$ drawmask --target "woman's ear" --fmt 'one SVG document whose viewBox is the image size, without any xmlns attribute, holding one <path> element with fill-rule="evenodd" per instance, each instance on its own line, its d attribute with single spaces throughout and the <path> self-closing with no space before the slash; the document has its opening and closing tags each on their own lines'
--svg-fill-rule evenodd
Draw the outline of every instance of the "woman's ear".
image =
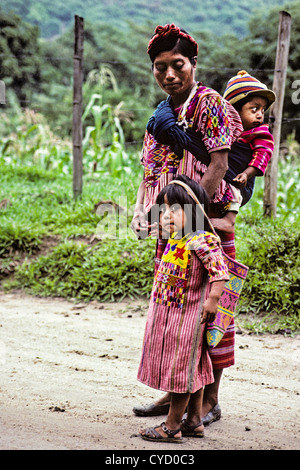
<svg viewBox="0 0 300 470">
<path fill-rule="evenodd" d="M 195 68 L 197 64 L 197 56 L 195 56 L 191 58 L 191 63 Z"/>
</svg>

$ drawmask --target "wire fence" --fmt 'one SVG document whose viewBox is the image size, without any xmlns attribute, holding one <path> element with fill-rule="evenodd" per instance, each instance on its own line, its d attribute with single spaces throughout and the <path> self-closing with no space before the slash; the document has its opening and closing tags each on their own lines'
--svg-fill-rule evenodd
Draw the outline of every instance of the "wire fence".
<svg viewBox="0 0 300 470">
<path fill-rule="evenodd" d="M 72 73 L 73 57 L 56 57 L 54 58 L 48 55 L 37 55 L 33 56 L 32 54 L 21 53 L 17 55 L 19 59 L 24 59 L 34 57 L 48 64 L 51 63 L 51 65 L 55 67 L 58 63 L 63 62 L 70 67 L 71 72 L 68 78 L 70 80 L 70 84 L 63 85 L 66 90 L 70 93 L 72 92 Z M 95 60 L 99 66 L 104 65 L 108 65 L 113 68 L 120 65 L 125 66 L 137 66 L 145 68 L 149 67 L 149 74 L 151 69 L 149 63 L 138 61 L 99 59 Z M 261 65 L 271 58 L 271 51 L 261 59 L 257 67 L 253 68 L 248 68 L 248 72 L 253 75 L 260 74 L 273 74 L 281 71 L 279 70 L 267 68 L 262 68 Z M 213 73 L 217 72 L 220 76 L 220 70 L 225 75 L 230 73 L 233 75 L 237 73 L 237 67 L 217 67 L 202 65 L 201 63 L 200 70 L 206 73 Z M 38 113 L 44 113 L 46 104 L 42 105 L 31 99 L 19 99 L 18 101 L 23 108 L 25 107 L 29 108 Z M 126 108 L 126 111 L 135 113 L 135 115 L 139 115 L 141 113 L 148 113 L 150 108 L 136 107 Z M 283 125 L 292 123 L 294 124 L 299 122 L 300 118 L 296 117 L 287 117 L 283 116 L 281 121 Z M 125 142 L 127 146 L 138 146 L 142 144 L 143 140 L 134 140 Z M 15 56 L 2 53 L 0 53 L 0 59 L 5 60 Z M 12 104 L 8 94 L 8 98 L 5 104 L 0 104 L 0 108 L 5 108 L 11 104 Z M 238 68 L 243 69 L 242 64 Z M 44 67 L 42 62 L 40 67 Z"/>
</svg>

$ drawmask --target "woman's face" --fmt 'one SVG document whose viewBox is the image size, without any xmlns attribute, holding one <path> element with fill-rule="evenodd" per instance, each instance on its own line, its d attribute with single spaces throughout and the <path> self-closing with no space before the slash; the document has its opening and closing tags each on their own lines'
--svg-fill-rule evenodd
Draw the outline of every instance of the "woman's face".
<svg viewBox="0 0 300 470">
<path fill-rule="evenodd" d="M 157 83 L 164 92 L 171 96 L 175 107 L 182 105 L 186 100 L 195 83 L 196 57 L 195 60 L 195 64 L 192 65 L 189 58 L 172 51 L 164 51 L 157 55 L 153 63 L 153 73 Z"/>
</svg>

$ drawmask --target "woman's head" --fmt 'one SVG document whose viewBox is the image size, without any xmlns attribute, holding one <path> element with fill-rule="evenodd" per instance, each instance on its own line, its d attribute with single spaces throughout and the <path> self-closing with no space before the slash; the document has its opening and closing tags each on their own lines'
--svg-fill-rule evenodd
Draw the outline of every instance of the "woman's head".
<svg viewBox="0 0 300 470">
<path fill-rule="evenodd" d="M 182 55 L 189 58 L 192 64 L 193 63 L 198 54 L 198 45 L 194 38 L 185 31 L 186 30 L 181 29 L 173 24 L 167 24 L 164 26 L 157 26 L 154 34 L 149 42 L 148 47 L 148 53 L 152 62 L 153 63 L 157 55 L 162 52 L 169 51 L 173 51 Z"/>
<path fill-rule="evenodd" d="M 161 224 L 163 229 L 170 233 L 180 231 L 182 235 L 199 230 L 210 230 L 209 224 L 201 209 L 194 199 L 190 196 L 185 188 L 180 185 L 180 182 L 188 186 L 196 196 L 199 201 L 203 206 L 204 210 L 207 214 L 209 201 L 207 194 L 203 187 L 183 174 L 174 179 L 172 183 L 166 186 L 159 194 L 156 201 L 161 215 Z"/>
<path fill-rule="evenodd" d="M 174 106 L 178 106 L 183 104 L 187 98 L 195 82 L 195 75 L 197 60 L 198 46 L 195 40 L 187 33 L 174 25 L 165 25 L 164 27 L 160 26 L 156 28 L 155 33 L 148 45 L 148 52 L 152 61 L 153 67 L 153 73 L 156 80 L 161 89 L 172 97 Z"/>
</svg>

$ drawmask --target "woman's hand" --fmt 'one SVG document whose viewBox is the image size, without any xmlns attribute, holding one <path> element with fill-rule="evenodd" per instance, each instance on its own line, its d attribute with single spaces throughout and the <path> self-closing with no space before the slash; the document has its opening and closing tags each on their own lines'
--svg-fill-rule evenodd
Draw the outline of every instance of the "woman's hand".
<svg viewBox="0 0 300 470">
<path fill-rule="evenodd" d="M 146 238 L 148 235 L 148 223 L 147 223 L 143 207 L 143 205 L 138 204 L 135 208 L 133 218 L 131 222 L 131 228 L 137 236 L 139 238 Z"/>
</svg>

